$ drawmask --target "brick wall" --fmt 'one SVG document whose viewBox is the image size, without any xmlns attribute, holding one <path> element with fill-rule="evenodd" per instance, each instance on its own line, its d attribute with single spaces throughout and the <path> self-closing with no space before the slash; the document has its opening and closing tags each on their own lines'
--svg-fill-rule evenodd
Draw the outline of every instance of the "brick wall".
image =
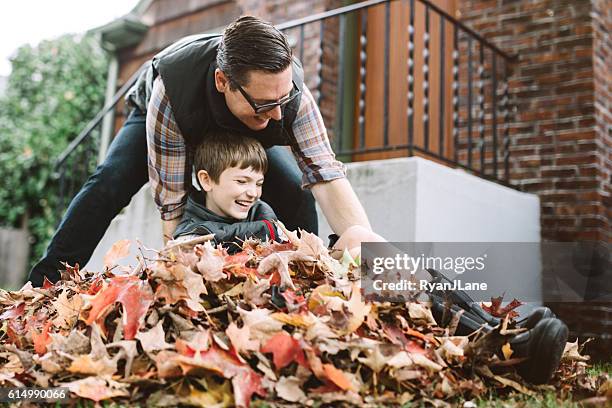
<svg viewBox="0 0 612 408">
<path fill-rule="evenodd" d="M 599 168 L 601 179 L 602 204 L 606 210 L 605 217 L 607 221 L 608 243 L 612 238 L 612 225 L 610 221 L 612 217 L 612 33 L 612 6 L 609 0 L 593 0 L 593 6 L 594 52 L 594 78 L 596 131 L 601 163 Z"/>
<path fill-rule="evenodd" d="M 513 162 L 510 179 L 523 190 L 539 194 L 542 201 L 542 235 L 544 239 L 569 241 L 574 240 L 610 240 L 610 218 L 606 215 L 605 198 L 611 194 L 604 190 L 604 140 L 596 125 L 594 62 L 594 26 L 591 14 L 593 7 L 589 0 L 494 1 L 466 0 L 460 2 L 461 19 L 505 50 L 518 55 L 518 60 L 514 66 L 510 83 L 511 94 L 517 105 L 515 121 L 511 129 Z"/>
<path fill-rule="evenodd" d="M 610 88 L 612 56 L 610 33 L 612 19 L 609 0 L 460 0 L 458 17 L 507 52 L 517 54 L 518 59 L 513 66 L 509 87 L 517 108 L 510 131 L 512 163 L 510 174 L 511 182 L 522 190 L 538 194 L 541 199 L 543 240 L 568 241 L 591 240 L 612 243 L 611 205 L 612 121 L 611 109 L 612 95 Z M 572 336 L 598 338 L 589 346 L 592 353 L 604 352 L 611 347 L 612 303 L 582 303 L 551 305 L 570 327 Z"/>
</svg>

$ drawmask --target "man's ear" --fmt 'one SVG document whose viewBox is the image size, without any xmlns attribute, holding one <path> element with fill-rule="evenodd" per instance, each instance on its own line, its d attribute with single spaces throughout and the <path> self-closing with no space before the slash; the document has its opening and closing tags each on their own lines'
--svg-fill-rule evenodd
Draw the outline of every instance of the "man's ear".
<svg viewBox="0 0 612 408">
<path fill-rule="evenodd" d="M 211 191 L 213 182 L 210 176 L 206 170 L 201 170 L 197 172 L 197 178 L 202 188 L 205 192 L 207 192 Z"/>
<path fill-rule="evenodd" d="M 229 89 L 229 80 L 225 73 L 218 68 L 216 68 L 215 71 L 215 82 L 216 88 L 218 92 L 225 93 L 225 91 Z"/>
</svg>

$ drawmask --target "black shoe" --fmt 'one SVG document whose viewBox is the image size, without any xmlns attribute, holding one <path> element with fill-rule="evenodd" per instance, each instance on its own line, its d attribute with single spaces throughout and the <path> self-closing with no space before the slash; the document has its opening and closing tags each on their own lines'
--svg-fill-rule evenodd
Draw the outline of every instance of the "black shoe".
<svg viewBox="0 0 612 408">
<path fill-rule="evenodd" d="M 568 329 L 564 322 L 556 318 L 553 312 L 548 307 L 537 307 L 527 317 L 517 323 L 518 327 L 528 329 L 527 331 L 514 336 L 508 341 L 513 352 L 511 358 L 526 358 L 518 367 L 519 374 L 527 381 L 537 384 L 548 382 L 558 367 L 568 336 Z M 485 333 L 490 332 L 499 324 L 501 320 L 486 312 L 463 291 L 436 291 L 428 293 L 432 301 L 432 313 L 437 322 L 441 322 L 446 308 L 444 299 L 448 297 L 453 303 L 449 310 L 454 314 L 463 310 L 455 334 L 460 335 L 468 335 L 479 329 L 483 330 Z M 433 277 L 433 281 L 451 281 L 438 271 L 428 270 Z"/>
<path fill-rule="evenodd" d="M 455 290 L 451 291 L 435 291 L 429 294 L 434 304 L 446 298 L 450 299 L 452 303 L 465 311 L 464 315 L 470 319 L 465 321 L 466 328 L 470 333 L 477 329 L 473 328 L 472 322 L 478 322 L 493 327 L 501 323 L 501 319 L 494 316 L 487 312 L 464 291 L 460 290 Z M 545 318 L 555 317 L 554 313 L 547 307 L 538 307 L 530 312 L 527 317 L 517 322 L 517 327 L 525 327 L 529 329 L 533 328 L 539 321 Z M 426 269 L 432 277 L 432 282 L 447 282 L 451 283 L 454 282 L 437 270 L 431 269 Z M 440 305 L 436 305 L 435 309 L 439 309 L 434 311 L 441 315 L 440 311 L 443 311 L 443 301 L 441 309 Z M 460 319 L 460 326 L 463 322 Z"/>
<path fill-rule="evenodd" d="M 564 322 L 556 318 L 545 318 L 536 323 L 534 327 L 526 332 L 514 336 L 509 342 L 510 346 L 513 351 L 512 357 L 527 357 L 527 359 L 519 365 L 518 370 L 520 375 L 527 381 L 536 384 L 542 384 L 549 381 L 558 367 L 568 338 L 568 329 Z"/>
</svg>

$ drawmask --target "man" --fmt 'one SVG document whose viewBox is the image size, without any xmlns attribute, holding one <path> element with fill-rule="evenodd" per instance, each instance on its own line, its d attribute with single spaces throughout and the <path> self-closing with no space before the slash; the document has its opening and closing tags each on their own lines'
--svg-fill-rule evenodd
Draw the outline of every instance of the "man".
<svg viewBox="0 0 612 408">
<path fill-rule="evenodd" d="M 301 228 L 316 233 L 318 229 L 314 198 L 318 202 L 331 227 L 340 237 L 335 247 L 350 248 L 354 255 L 362 241 L 383 239 L 372 231 L 367 216 L 345 176 L 344 166 L 334 158 L 318 107 L 304 82 L 300 62 L 293 58 L 286 37 L 271 25 L 248 15 L 238 19 L 227 27 L 222 36 L 208 35 L 189 37 L 174 44 L 156 56 L 126 97 L 133 109 L 111 146 L 104 162 L 88 180 L 72 201 L 42 260 L 32 270 L 29 278 L 35 286 L 42 286 L 45 276 L 53 282 L 58 280 L 62 262 L 85 264 L 113 219 L 148 179 L 161 216 L 164 241 L 172 236 L 182 214 L 192 179 L 192 148 L 212 129 L 219 128 L 250 136 L 261 142 L 268 156 L 269 168 L 262 198 L 267 201 L 290 229 Z M 290 146 L 297 163 L 286 148 L 280 146 Z"/>
</svg>

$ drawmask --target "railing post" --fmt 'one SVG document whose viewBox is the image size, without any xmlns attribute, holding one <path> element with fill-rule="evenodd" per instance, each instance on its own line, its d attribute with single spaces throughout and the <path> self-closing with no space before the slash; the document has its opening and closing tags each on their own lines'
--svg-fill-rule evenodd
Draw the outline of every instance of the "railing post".
<svg viewBox="0 0 612 408">
<path fill-rule="evenodd" d="M 429 151 L 429 78 L 429 48 L 430 36 L 429 32 L 430 28 L 430 16 L 429 7 L 426 3 L 425 8 L 425 28 L 424 39 L 423 59 L 424 57 L 423 72 L 424 77 L 423 86 L 423 94 L 424 92 L 423 107 L 424 148 Z"/>
<path fill-rule="evenodd" d="M 480 155 L 480 169 L 483 174 L 486 174 L 485 169 L 485 106 L 484 83 L 485 78 L 484 71 L 484 48 L 481 42 L 479 45 L 479 65 L 478 69 L 479 81 L 478 85 L 479 89 L 479 94 L 478 98 L 479 104 L 479 133 Z"/>
<path fill-rule="evenodd" d="M 468 118 L 467 116 L 468 124 L 468 167 L 472 168 L 472 92 L 473 80 L 472 47 L 472 37 L 468 37 L 467 45 L 468 47 L 468 95 L 467 108 Z"/>
<path fill-rule="evenodd" d="M 385 18 L 384 57 L 385 61 L 384 74 L 384 82 L 383 121 L 383 145 L 388 147 L 389 143 L 388 131 L 389 107 L 389 64 L 390 22 L 390 1 L 385 4 Z"/>
<path fill-rule="evenodd" d="M 439 116 L 439 154 L 443 156 L 444 146 L 445 130 L 444 126 L 445 118 L 445 88 L 446 84 L 445 77 L 445 56 L 446 52 L 445 35 L 445 23 L 446 21 L 442 15 L 440 15 L 440 61 L 439 78 L 440 98 L 439 105 L 440 103 Z"/>
<path fill-rule="evenodd" d="M 319 45 L 320 55 L 319 60 L 317 65 L 317 69 L 318 85 L 317 83 L 318 90 L 317 105 L 320 106 L 322 97 L 323 78 L 322 75 L 323 68 L 324 46 L 324 20 L 321 20 L 320 28 L 320 32 Z"/>
<path fill-rule="evenodd" d="M 359 116 L 358 122 L 359 126 L 360 144 L 361 149 L 365 146 L 365 108 L 366 86 L 366 73 L 367 51 L 366 52 L 367 44 L 367 17 L 368 9 L 361 9 L 361 25 L 360 48 L 360 78 Z"/>
<path fill-rule="evenodd" d="M 504 138 L 503 136 L 504 144 L 504 176 L 506 181 L 509 182 L 509 157 L 510 153 L 509 148 L 510 148 L 509 129 L 510 120 L 509 105 L 508 73 L 507 61 L 504 65 L 504 71 L 503 90 L 502 107 L 504 119 Z"/>
<path fill-rule="evenodd" d="M 409 22 L 408 31 L 409 35 L 408 48 L 408 142 L 409 148 L 408 146 L 409 157 L 414 154 L 413 148 L 414 144 L 414 47 L 414 36 L 415 32 L 414 21 L 414 14 L 415 0 L 410 0 L 409 5 Z"/>
<path fill-rule="evenodd" d="M 493 108 L 492 111 L 492 124 L 493 152 L 493 164 L 494 178 L 498 178 L 498 169 L 497 156 L 498 152 L 497 139 L 497 77 L 497 56 L 495 52 L 492 52 L 492 89 L 493 87 L 492 98 L 493 98 L 492 103 Z"/>
<path fill-rule="evenodd" d="M 339 17 L 339 39 L 338 45 L 339 59 L 337 91 L 336 102 L 335 128 L 334 137 L 336 140 L 336 152 L 342 152 L 343 115 L 344 84 L 345 52 L 345 42 L 346 20 L 346 15 L 342 13 Z"/>
<path fill-rule="evenodd" d="M 455 24 L 453 35 L 453 107 L 453 141 L 454 161 L 458 163 L 458 149 L 459 145 L 458 141 L 459 137 L 459 96 L 460 98 L 459 89 L 459 50 L 458 29 Z"/>
</svg>

